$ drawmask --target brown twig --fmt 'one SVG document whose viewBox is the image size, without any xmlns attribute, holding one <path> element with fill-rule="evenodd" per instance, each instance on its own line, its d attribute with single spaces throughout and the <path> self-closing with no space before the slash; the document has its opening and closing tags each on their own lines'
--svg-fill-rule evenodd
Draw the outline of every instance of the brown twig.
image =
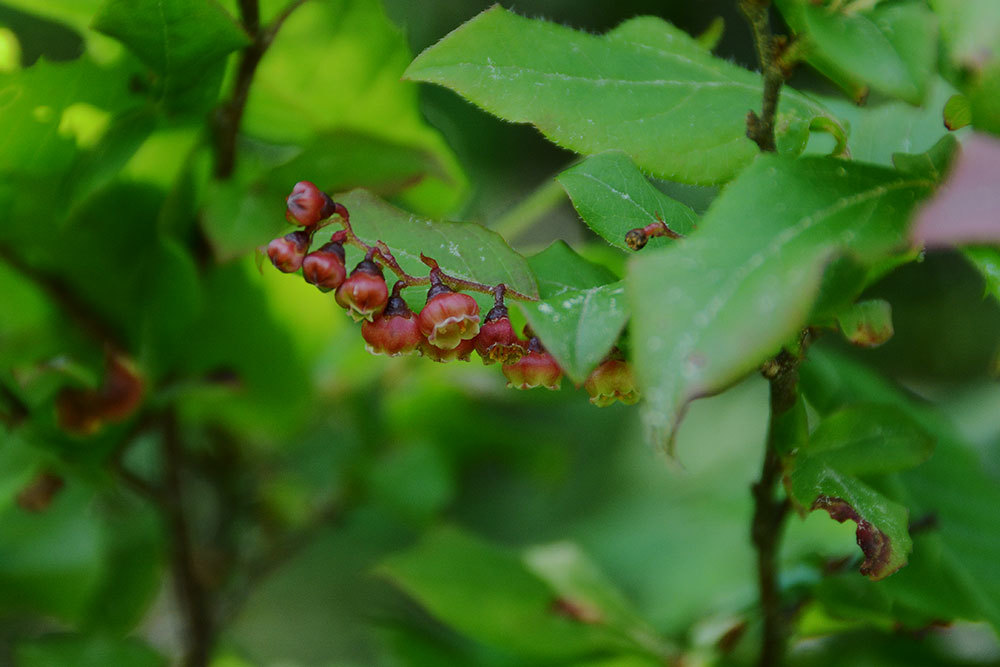
<svg viewBox="0 0 1000 667">
<path fill-rule="evenodd" d="M 762 645 L 758 663 L 762 667 L 769 667 L 780 664 L 784 653 L 785 635 L 778 581 L 778 556 L 784 521 L 790 508 L 787 498 L 779 498 L 777 494 L 783 470 L 779 452 L 780 444 L 777 440 L 780 430 L 776 424 L 795 404 L 797 392 L 798 361 L 784 351 L 769 364 L 774 374 L 765 373 L 770 381 L 770 405 L 771 415 L 760 478 L 752 487 L 754 510 L 751 531 L 752 542 L 757 553 L 757 576 L 761 610 L 763 619 Z"/>
<path fill-rule="evenodd" d="M 783 41 L 775 38 L 771 31 L 769 14 L 770 0 L 739 0 L 738 5 L 750 25 L 764 84 L 761 115 L 752 110 L 747 115 L 747 136 L 755 142 L 765 152 L 776 152 L 775 121 L 781 88 L 788 74 L 782 66 L 777 53 Z"/>
<path fill-rule="evenodd" d="M 176 415 L 169 411 L 164 417 L 162 445 L 164 494 L 162 508 L 165 514 L 171 538 L 171 566 L 176 591 L 186 625 L 184 665 L 188 667 L 205 667 L 209 661 L 214 642 L 214 625 L 208 592 L 198 573 L 184 501 L 184 493 L 181 471 L 184 455 Z"/>
<path fill-rule="evenodd" d="M 258 0 L 240 0 L 239 4 L 244 28 L 250 36 L 252 41 L 243 51 L 230 99 L 217 110 L 214 125 L 216 152 L 215 177 L 221 181 L 231 177 L 235 168 L 237 139 L 252 83 L 258 66 L 283 24 L 292 13 L 307 0 L 293 0 L 265 27 L 261 27 Z"/>
</svg>

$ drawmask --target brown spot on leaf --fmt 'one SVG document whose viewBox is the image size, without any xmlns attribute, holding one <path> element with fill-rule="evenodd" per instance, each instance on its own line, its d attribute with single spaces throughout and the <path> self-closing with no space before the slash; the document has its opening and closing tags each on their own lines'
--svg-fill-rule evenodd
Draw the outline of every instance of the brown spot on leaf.
<svg viewBox="0 0 1000 667">
<path fill-rule="evenodd" d="M 831 518 L 840 523 L 850 520 L 857 524 L 856 536 L 857 542 L 865 557 L 859 569 L 861 574 L 877 579 L 888 574 L 885 570 L 889 563 L 892 547 L 891 542 L 886 534 L 861 517 L 853 507 L 842 498 L 819 495 L 811 506 L 811 510 L 821 509 L 827 511 Z"/>
<path fill-rule="evenodd" d="M 576 621 L 587 624 L 597 624 L 603 622 L 603 617 L 599 610 L 585 603 L 567 598 L 561 597 L 553 601 L 551 609 L 554 613 L 568 617 Z"/>
<path fill-rule="evenodd" d="M 106 358 L 105 375 L 102 384 L 98 389 L 64 388 L 56 398 L 56 409 L 58 422 L 61 428 L 69 433 L 86 436 L 95 434 L 105 422 L 120 422 L 131 416 L 139 407 L 144 397 L 145 383 L 133 365 L 126 357 L 109 351 Z"/>
</svg>

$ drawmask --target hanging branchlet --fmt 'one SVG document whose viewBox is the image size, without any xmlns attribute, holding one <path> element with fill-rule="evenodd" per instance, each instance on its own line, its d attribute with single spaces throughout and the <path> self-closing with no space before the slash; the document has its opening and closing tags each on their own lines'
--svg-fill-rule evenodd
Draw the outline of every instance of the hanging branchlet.
<svg viewBox="0 0 1000 667">
<path fill-rule="evenodd" d="M 677 240 L 685 237 L 674 231 L 657 215 L 656 220 L 644 227 L 632 229 L 627 232 L 625 238 L 626 244 L 633 250 L 641 250 L 648 242 L 650 238 L 659 237 L 665 237 Z"/>
</svg>

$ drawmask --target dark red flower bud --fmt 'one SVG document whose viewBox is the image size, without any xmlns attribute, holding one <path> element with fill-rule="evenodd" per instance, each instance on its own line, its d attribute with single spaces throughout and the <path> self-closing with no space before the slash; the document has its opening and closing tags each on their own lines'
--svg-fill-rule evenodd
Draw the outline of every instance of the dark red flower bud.
<svg viewBox="0 0 1000 667">
<path fill-rule="evenodd" d="M 562 372 L 555 360 L 541 345 L 537 337 L 532 337 L 528 344 L 528 352 L 513 364 L 506 364 L 502 366 L 502 372 L 507 379 L 509 388 L 524 389 L 529 389 L 543 386 L 551 390 L 560 389 Z"/>
<path fill-rule="evenodd" d="M 372 321 L 374 316 L 382 311 L 388 300 L 388 289 L 384 279 L 382 269 L 370 259 L 365 259 L 358 264 L 347 279 L 336 289 L 335 298 L 338 304 L 345 308 L 355 321 L 367 320 Z"/>
<path fill-rule="evenodd" d="M 367 321 L 362 324 L 362 335 L 366 343 L 366 349 L 372 354 L 392 356 L 409 355 L 417 352 L 424 341 L 416 317 L 395 289 L 393 294 L 389 299 L 383 312 L 372 321 Z"/>
<path fill-rule="evenodd" d="M 273 240 L 268 244 L 267 253 L 273 265 L 279 270 L 286 273 L 296 272 L 301 266 L 310 244 L 309 234 L 303 231 L 297 231 Z"/>
<path fill-rule="evenodd" d="M 518 338 L 511 325 L 507 308 L 499 304 L 490 310 L 475 340 L 476 349 L 484 364 L 488 365 L 494 363 L 511 364 L 516 362 L 527 352 L 526 348 L 527 342 Z"/>
<path fill-rule="evenodd" d="M 584 383 L 584 387 L 591 396 L 590 402 L 599 407 L 605 407 L 612 404 L 617 400 L 627 405 L 631 405 L 639 401 L 639 393 L 636 387 L 631 367 L 625 361 L 617 359 L 607 359 L 598 366 L 590 375 Z"/>
<path fill-rule="evenodd" d="M 346 276 L 345 259 L 345 253 L 342 243 L 331 242 L 324 245 L 317 250 L 306 255 L 302 262 L 303 275 L 306 282 L 313 284 L 323 291 L 330 291 L 339 287 L 344 281 Z"/>
<path fill-rule="evenodd" d="M 443 349 L 431 344 L 424 339 L 420 347 L 422 354 L 429 359 L 437 362 L 446 363 L 454 360 L 469 361 L 472 353 L 475 349 L 475 345 L 473 339 L 461 340 L 456 347 L 449 349 Z"/>
<path fill-rule="evenodd" d="M 295 184 L 291 193 L 286 200 L 286 219 L 292 224 L 306 226 L 312 226 L 321 220 L 328 218 L 336 212 L 336 204 L 314 184 L 308 181 L 302 181 Z"/>
<path fill-rule="evenodd" d="M 456 292 L 444 285 L 438 283 L 433 285 L 428 292 L 427 302 L 418 317 L 421 330 L 431 345 L 447 350 L 457 348 L 463 341 L 472 339 L 479 333 L 479 305 L 471 296 Z"/>
</svg>

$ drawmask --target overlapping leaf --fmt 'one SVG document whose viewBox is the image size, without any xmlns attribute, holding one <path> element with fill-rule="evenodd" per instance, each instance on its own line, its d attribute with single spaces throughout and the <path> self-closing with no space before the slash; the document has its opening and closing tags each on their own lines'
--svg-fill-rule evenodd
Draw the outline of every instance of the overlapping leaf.
<svg viewBox="0 0 1000 667">
<path fill-rule="evenodd" d="M 249 44 L 249 37 L 228 13 L 214 0 L 107 0 L 95 17 L 93 28 L 120 41 L 160 77 L 159 83 L 163 96 L 172 107 L 195 108 L 215 102 L 222 79 L 226 55 Z"/>
<path fill-rule="evenodd" d="M 874 580 L 885 578 L 903 566 L 912 547 L 908 529 L 908 513 L 906 508 L 886 498 L 856 477 L 896 471 L 912 467 L 926 460 L 933 450 L 933 439 L 904 412 L 892 406 L 858 405 L 843 410 L 827 417 L 810 437 L 808 443 L 798 449 L 788 483 L 790 494 L 802 513 L 812 510 L 825 510 L 837 521 L 853 520 L 857 525 L 857 540 L 865 555 L 860 571 Z"/>
<path fill-rule="evenodd" d="M 624 153 L 610 152 L 590 157 L 559 175 L 558 180 L 566 189 L 577 211 L 590 228 L 612 245 L 626 250 L 625 236 L 628 231 L 659 221 L 666 223 L 674 232 L 687 235 L 693 228 L 699 218 L 691 208 L 660 192 L 641 172 Z M 661 247 L 669 242 L 663 237 L 650 240 L 649 248 Z"/>
<path fill-rule="evenodd" d="M 745 110 L 759 107 L 761 94 L 760 76 L 711 55 L 695 39 L 660 19 L 645 16 L 627 21 L 602 37 L 547 22 L 522 18 L 496 5 L 463 25 L 417 57 L 406 71 L 407 78 L 445 85 L 503 119 L 534 124 L 552 141 L 583 154 L 618 149 L 629 155 L 639 167 L 663 178 L 696 184 L 725 182 L 752 160 L 757 148 L 746 136 Z M 820 116 L 837 123 L 821 106 L 789 88 L 783 92 L 778 118 L 779 146 L 796 154 L 803 148 L 811 120 Z"/>
<path fill-rule="evenodd" d="M 914 401 L 868 369 L 845 357 L 820 348 L 813 348 L 801 371 L 802 387 L 810 403 L 822 414 L 830 414 L 858 400 L 878 402 L 901 410 L 936 439 L 935 455 L 930 463 L 898 474 L 893 485 L 897 500 L 905 502 L 913 518 L 927 523 L 927 529 L 914 537 L 916 544 L 908 566 L 878 586 L 895 604 L 920 611 L 927 618 L 940 619 L 943 612 L 969 620 L 985 620 L 1000 630 L 1000 580 L 993 574 L 1000 555 L 1000 516 L 994 511 L 1000 502 L 1000 490 L 994 477 L 984 470 L 980 454 L 960 437 L 954 426 L 924 403 Z"/>
<path fill-rule="evenodd" d="M 517 554 L 498 549 L 453 529 L 443 529 L 430 533 L 414 548 L 387 558 L 378 571 L 415 598 L 438 618 L 468 636 L 491 646 L 520 656 L 577 663 L 585 656 L 611 650 L 650 651 L 657 642 L 652 638 L 643 645 L 633 635 L 636 628 L 646 631 L 646 626 L 628 612 L 627 605 L 606 581 L 597 591 L 597 576 L 585 582 L 571 580 L 572 573 L 564 572 L 559 576 L 548 568 L 543 553 L 536 551 L 526 559 L 534 565 L 529 568 Z M 586 584 L 586 592 L 581 590 L 581 583 Z M 581 565 L 574 564 L 578 574 Z"/>
<path fill-rule="evenodd" d="M 533 274 L 524 258 L 512 250 L 498 234 L 474 223 L 452 222 L 437 222 L 412 215 L 383 202 L 364 190 L 355 190 L 340 199 L 350 213 L 352 225 L 358 236 L 371 245 L 380 239 L 388 245 L 403 268 L 412 275 L 426 275 L 429 268 L 419 260 L 422 253 L 438 261 L 442 269 L 450 275 L 491 285 L 503 283 L 510 288 L 535 298 L 539 292 Z"/>
<path fill-rule="evenodd" d="M 859 10 L 848 7 L 832 8 L 805 0 L 779 0 L 778 5 L 784 17 L 800 37 L 808 40 L 807 58 L 812 65 L 835 81 L 853 96 L 859 98 L 866 96 L 865 85 L 915 104 L 921 103 L 927 90 L 936 57 L 936 20 L 924 3 L 916 0 L 880 4 Z"/>
<path fill-rule="evenodd" d="M 907 223 L 914 205 L 929 192 L 931 182 L 884 169 L 830 158 L 790 159 L 763 155 L 726 189 L 705 215 L 697 231 L 682 242 L 661 250 L 637 255 L 630 262 L 628 281 L 633 313 L 633 345 L 638 377 L 646 399 L 644 416 L 655 440 L 669 444 L 687 403 L 694 398 L 722 390 L 774 353 L 806 324 L 823 276 L 825 264 L 846 253 L 863 265 L 877 262 L 906 246 Z"/>
<path fill-rule="evenodd" d="M 259 66 L 249 96 L 242 128 L 247 134 L 270 143 L 308 146 L 330 132 L 348 131 L 369 136 L 390 145 L 404 146 L 416 153 L 433 154 L 435 166 L 424 170 L 424 178 L 408 189 L 401 199 L 408 207 L 432 217 L 450 214 L 465 195 L 466 181 L 454 155 L 438 132 L 426 123 L 419 109 L 416 85 L 399 79 L 411 58 L 405 34 L 389 20 L 379 0 L 314 0 L 301 4 L 286 21 Z M 365 167 L 354 154 L 347 154 L 345 169 Z M 270 2 L 272 8 L 284 7 L 284 2 Z"/>
</svg>

